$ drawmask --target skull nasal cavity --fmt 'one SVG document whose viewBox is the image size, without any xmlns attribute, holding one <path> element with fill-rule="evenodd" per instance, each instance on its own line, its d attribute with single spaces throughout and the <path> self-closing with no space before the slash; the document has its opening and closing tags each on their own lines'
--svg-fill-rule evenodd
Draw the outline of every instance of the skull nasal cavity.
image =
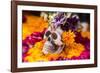
<svg viewBox="0 0 100 73">
<path fill-rule="evenodd" d="M 50 37 L 48 37 L 48 41 L 52 40 L 50 38 Z"/>
</svg>

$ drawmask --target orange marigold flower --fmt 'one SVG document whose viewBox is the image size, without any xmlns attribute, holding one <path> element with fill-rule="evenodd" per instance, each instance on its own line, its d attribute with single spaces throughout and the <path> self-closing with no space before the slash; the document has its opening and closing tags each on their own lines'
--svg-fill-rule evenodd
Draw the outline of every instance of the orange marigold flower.
<svg viewBox="0 0 100 73">
<path fill-rule="evenodd" d="M 65 50 L 67 58 L 77 57 L 80 56 L 80 55 L 85 49 L 83 45 L 79 43 L 74 43 L 70 45 L 65 48 Z"/>
<path fill-rule="evenodd" d="M 46 21 L 44 21 L 44 19 L 40 17 L 31 15 L 26 15 L 27 21 L 24 23 L 23 24 L 22 28 L 23 26 L 23 32 L 22 30 L 23 34 L 23 40 L 32 33 L 35 32 L 41 32 L 46 28 L 48 27 L 48 22 Z"/>
<path fill-rule="evenodd" d="M 63 42 L 67 45 L 71 44 L 76 40 L 74 39 L 75 37 L 74 31 L 73 33 L 70 29 L 69 31 L 65 32 L 62 33 L 62 38 Z"/>
<path fill-rule="evenodd" d="M 50 62 L 51 59 L 56 60 L 59 56 L 59 54 L 47 54 L 49 55 L 45 55 Z"/>
</svg>

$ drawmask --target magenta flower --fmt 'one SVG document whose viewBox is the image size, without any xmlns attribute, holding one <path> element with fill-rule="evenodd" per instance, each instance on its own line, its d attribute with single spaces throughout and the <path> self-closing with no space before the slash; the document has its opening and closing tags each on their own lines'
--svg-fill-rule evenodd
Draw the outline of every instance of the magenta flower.
<svg viewBox="0 0 100 73">
<path fill-rule="evenodd" d="M 37 42 L 41 41 L 43 38 L 44 33 L 45 31 L 41 32 L 35 32 L 30 35 L 31 36 L 26 37 L 26 39 L 22 40 L 22 57 L 23 59 L 21 60 L 25 61 L 23 60 L 26 55 L 26 54 L 31 47 Z"/>
</svg>

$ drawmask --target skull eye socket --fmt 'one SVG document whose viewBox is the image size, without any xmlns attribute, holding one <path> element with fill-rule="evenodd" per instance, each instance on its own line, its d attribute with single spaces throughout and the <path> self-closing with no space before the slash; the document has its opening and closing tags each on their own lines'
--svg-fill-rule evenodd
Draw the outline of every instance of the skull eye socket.
<svg viewBox="0 0 100 73">
<path fill-rule="evenodd" d="M 52 33 L 52 35 L 51 35 L 54 40 L 58 39 L 57 38 L 57 34 L 56 33 Z"/>
<path fill-rule="evenodd" d="M 49 36 L 48 41 L 52 41 L 51 40 Z"/>
<path fill-rule="evenodd" d="M 51 33 L 50 31 L 47 31 L 45 35 L 48 37 Z"/>
</svg>

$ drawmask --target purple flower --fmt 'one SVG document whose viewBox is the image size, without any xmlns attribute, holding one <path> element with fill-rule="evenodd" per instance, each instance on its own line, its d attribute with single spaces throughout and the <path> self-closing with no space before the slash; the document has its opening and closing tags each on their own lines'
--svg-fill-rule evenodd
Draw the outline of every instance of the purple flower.
<svg viewBox="0 0 100 73">
<path fill-rule="evenodd" d="M 73 25 L 74 24 L 70 24 L 67 22 L 63 25 L 61 25 L 62 30 L 66 31 L 70 30 L 75 31 L 77 30 L 77 26 Z"/>
<path fill-rule="evenodd" d="M 67 19 L 64 13 L 63 12 L 59 12 L 54 18 L 51 22 L 53 23 L 55 27 L 56 27 L 60 25 L 64 24 L 64 23 L 66 20 Z"/>
<path fill-rule="evenodd" d="M 77 25 L 79 21 L 79 18 L 75 17 L 72 17 L 67 19 L 67 23 L 74 25 Z"/>
<path fill-rule="evenodd" d="M 67 18 L 66 23 L 62 26 L 64 29 L 65 30 L 69 30 L 76 31 L 78 29 L 78 25 L 79 19 L 76 17 L 69 17 L 71 18 Z"/>
<path fill-rule="evenodd" d="M 80 32 L 75 32 L 76 35 L 75 40 L 76 43 L 80 43 L 84 45 L 86 50 L 90 50 L 90 39 L 86 38 L 84 38 L 82 37 Z"/>
<path fill-rule="evenodd" d="M 65 13 L 61 12 L 59 12 L 54 18 L 51 22 L 52 22 L 55 27 L 56 27 L 60 26 L 62 29 L 66 31 L 70 29 L 70 30 L 75 31 L 77 30 L 78 26 L 79 18 L 77 18 L 77 16 L 72 17 L 74 16 L 67 18 L 67 14 L 66 16 Z"/>
</svg>

